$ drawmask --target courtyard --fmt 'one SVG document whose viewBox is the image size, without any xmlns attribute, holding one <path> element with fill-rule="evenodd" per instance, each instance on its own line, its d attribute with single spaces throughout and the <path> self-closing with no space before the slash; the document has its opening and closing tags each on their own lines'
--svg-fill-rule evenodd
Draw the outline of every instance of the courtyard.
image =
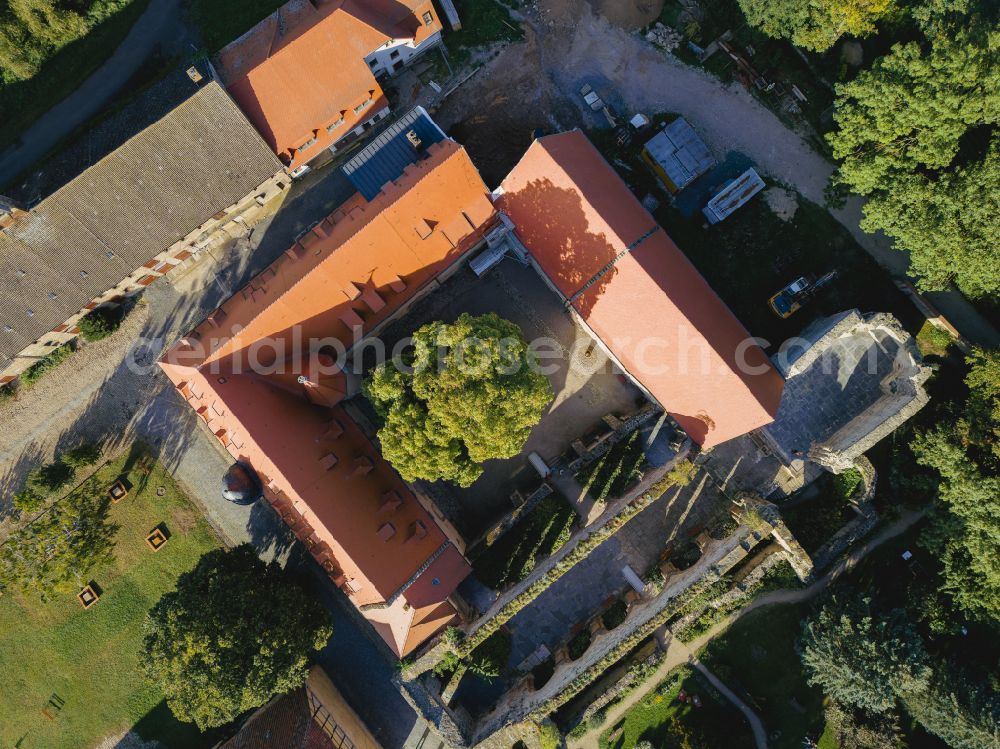
<svg viewBox="0 0 1000 749">
<path fill-rule="evenodd" d="M 559 300 L 535 271 L 508 257 L 480 279 L 464 266 L 379 334 L 388 351 L 422 325 L 438 320 L 452 322 L 462 313 L 477 315 L 492 312 L 519 325 L 527 342 L 539 341 L 540 362 L 554 390 L 554 398 L 540 422 L 534 429 L 519 455 L 511 459 L 487 461 L 482 476 L 467 489 L 438 482 L 432 488 L 434 497 L 449 518 L 470 542 L 512 507 L 510 496 L 515 491 L 530 493 L 542 480 L 526 459 L 531 452 L 536 452 L 550 465 L 570 448 L 570 444 L 600 426 L 606 414 L 626 415 L 633 412 L 646 401 L 639 390 L 616 369 L 589 335 L 574 322 Z"/>
<path fill-rule="evenodd" d="M 485 714 L 520 675 L 517 667 L 542 648 L 553 653 L 590 619 L 631 589 L 623 571 L 628 567 L 641 578 L 663 559 L 689 553 L 693 538 L 729 507 L 729 501 L 704 472 L 699 472 L 687 486 L 670 489 L 551 585 L 536 599 L 514 616 L 504 627 L 511 638 L 507 673 L 490 682 L 467 673 L 455 695 L 455 702 L 475 717 Z"/>
</svg>

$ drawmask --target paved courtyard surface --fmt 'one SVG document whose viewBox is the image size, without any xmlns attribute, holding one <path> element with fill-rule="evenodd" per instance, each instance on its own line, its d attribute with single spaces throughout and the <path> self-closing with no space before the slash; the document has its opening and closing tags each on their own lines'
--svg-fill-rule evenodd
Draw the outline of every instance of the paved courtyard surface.
<svg viewBox="0 0 1000 749">
<path fill-rule="evenodd" d="M 552 652 L 568 639 L 574 626 L 585 622 L 608 602 L 628 590 L 628 584 L 621 572 L 627 564 L 640 578 L 668 546 L 678 546 L 703 527 L 707 521 L 729 503 L 702 472 L 689 486 L 669 491 L 624 526 L 572 569 L 550 586 L 541 596 L 520 612 L 506 625 L 513 639 L 509 667 L 514 668 L 543 644 Z M 486 711 L 504 690 L 506 684 L 500 679 L 488 685 L 477 679 L 465 677 L 454 698 L 474 715 Z"/>
<path fill-rule="evenodd" d="M 437 487 L 436 497 L 443 510 L 470 540 L 512 507 L 509 497 L 514 489 L 530 493 L 542 480 L 527 461 L 527 455 L 535 451 L 549 463 L 570 448 L 571 442 L 602 425 L 601 418 L 608 413 L 631 414 L 643 400 L 640 391 L 613 368 L 611 363 L 586 332 L 576 325 L 559 300 L 534 270 L 522 266 L 513 259 L 506 259 L 480 279 L 464 267 L 380 335 L 390 352 L 397 341 L 421 326 L 435 320 L 454 321 L 463 311 L 475 315 L 493 312 L 520 325 L 526 340 L 539 342 L 538 355 L 546 357 L 539 363 L 552 369 L 545 370 L 556 395 L 519 455 L 511 459 L 487 461 L 483 475 L 469 488 Z"/>
</svg>

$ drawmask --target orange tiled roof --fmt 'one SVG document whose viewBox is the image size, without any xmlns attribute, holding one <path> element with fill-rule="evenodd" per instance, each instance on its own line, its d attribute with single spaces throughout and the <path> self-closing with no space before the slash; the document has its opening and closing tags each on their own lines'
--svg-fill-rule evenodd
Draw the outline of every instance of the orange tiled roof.
<svg viewBox="0 0 1000 749">
<path fill-rule="evenodd" d="M 511 217 L 524 244 L 549 278 L 630 374 L 704 447 L 710 447 L 772 422 L 777 411 L 784 383 L 757 344 L 746 345 L 748 332 L 582 133 L 575 131 L 537 139 L 504 181 L 498 207 Z M 739 355 L 759 373 L 743 374 L 736 360 Z M 634 248 L 615 260 L 620 253 L 634 243 Z"/>
<path fill-rule="evenodd" d="M 364 57 L 391 40 L 412 39 L 415 45 L 442 28 L 430 0 L 321 0 L 315 5 L 309 0 L 291 0 L 218 53 L 213 61 L 227 89 L 275 152 L 292 168 L 309 161 L 388 104 Z M 432 12 L 433 22 L 427 26 L 420 20 L 424 12 Z M 354 108 L 371 99 L 371 103 L 359 113 Z M 316 142 L 303 151 L 302 145 L 315 138 Z"/>
<path fill-rule="evenodd" d="M 447 598 L 469 571 L 468 564 L 409 489 L 339 404 L 347 388 L 343 376 L 312 377 L 307 354 L 293 355 L 294 338 L 335 337 L 350 347 L 356 327 L 365 334 L 406 303 L 444 268 L 453 263 L 477 242 L 494 216 L 486 188 L 464 150 L 450 139 L 430 147 L 427 158 L 411 167 L 369 204 L 357 196 L 297 243 L 167 353 L 159 365 L 234 458 L 253 465 L 265 485 L 265 495 L 292 526 L 397 654 L 403 656 L 450 621 L 456 615 Z M 252 358 L 265 365 L 278 359 L 274 345 L 255 355 L 255 345 L 264 339 L 285 347 L 291 374 L 277 375 L 249 371 Z M 316 384 L 299 384 L 300 372 Z"/>
</svg>

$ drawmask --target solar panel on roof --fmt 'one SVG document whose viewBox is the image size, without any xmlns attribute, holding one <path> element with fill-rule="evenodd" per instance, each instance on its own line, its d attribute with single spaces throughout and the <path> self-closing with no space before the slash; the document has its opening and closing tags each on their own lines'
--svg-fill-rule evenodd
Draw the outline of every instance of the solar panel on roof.
<svg viewBox="0 0 1000 749">
<path fill-rule="evenodd" d="M 394 123 L 373 139 L 369 145 L 342 167 L 343 171 L 366 200 L 373 200 L 387 183 L 400 177 L 408 166 L 421 160 L 430 146 L 445 139 L 445 135 L 424 109 L 418 106 L 402 116 Z"/>
</svg>

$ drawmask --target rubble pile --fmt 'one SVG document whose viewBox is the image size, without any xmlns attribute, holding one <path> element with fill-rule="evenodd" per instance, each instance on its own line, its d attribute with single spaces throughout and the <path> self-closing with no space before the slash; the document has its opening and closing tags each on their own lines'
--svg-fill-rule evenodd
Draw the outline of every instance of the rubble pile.
<svg viewBox="0 0 1000 749">
<path fill-rule="evenodd" d="M 682 43 L 683 39 L 682 35 L 677 31 L 659 22 L 657 22 L 645 35 L 646 40 L 668 52 L 672 52 L 675 49 Z"/>
</svg>

